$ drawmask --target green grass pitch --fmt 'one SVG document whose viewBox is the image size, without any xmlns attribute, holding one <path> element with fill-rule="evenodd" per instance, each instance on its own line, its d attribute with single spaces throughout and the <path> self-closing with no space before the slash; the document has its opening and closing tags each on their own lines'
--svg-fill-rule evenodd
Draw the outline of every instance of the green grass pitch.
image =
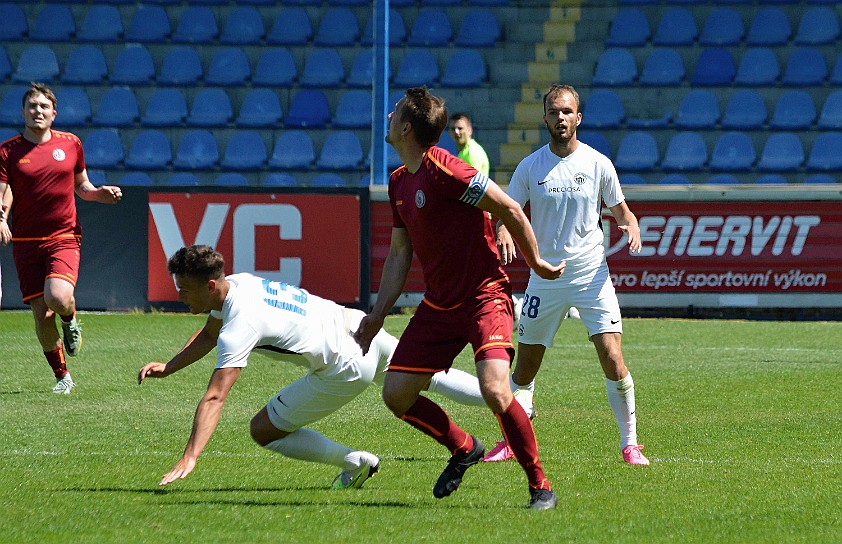
<svg viewBox="0 0 842 544">
<path fill-rule="evenodd" d="M 564 322 L 538 376 L 535 425 L 544 466 L 560 498 L 556 511 L 532 512 L 525 509 L 528 496 L 524 473 L 514 461 L 479 465 L 469 471 L 458 493 L 437 501 L 430 490 L 449 456 L 439 445 L 389 414 L 375 386 L 338 413 L 314 427 L 349 446 L 376 452 L 381 458 L 381 471 L 361 489 L 334 493 L 327 489 L 337 469 L 285 459 L 250 442 L 247 421 L 283 385 L 299 377 L 303 370 L 255 355 L 231 393 L 217 430 L 189 478 L 160 489 L 157 482 L 180 456 L 191 428 L 193 413 L 213 367 L 213 355 L 168 378 L 136 385 L 137 370 L 149 360 L 166 361 L 204 321 L 200 316 L 161 314 L 80 315 L 85 330 L 83 352 L 68 363 L 79 388 L 70 396 L 52 395 L 53 377 L 38 349 L 29 313 L 5 311 L 0 320 L 0 542 L 147 542 L 151 543 L 234 542 L 372 543 L 377 542 L 592 542 L 597 543 L 842 542 L 842 392 L 842 324 L 831 322 L 765 322 L 626 319 L 623 351 L 636 383 L 639 436 L 653 465 L 637 468 L 621 463 L 617 429 L 606 400 L 604 383 L 595 354 L 579 321 Z M 457 423 L 492 447 L 501 434 L 489 411 L 452 404 L 436 396 Z M 406 325 L 406 316 L 389 317 L 386 328 L 398 335 Z M 471 358 L 464 351 L 455 366 L 471 370 Z"/>
</svg>

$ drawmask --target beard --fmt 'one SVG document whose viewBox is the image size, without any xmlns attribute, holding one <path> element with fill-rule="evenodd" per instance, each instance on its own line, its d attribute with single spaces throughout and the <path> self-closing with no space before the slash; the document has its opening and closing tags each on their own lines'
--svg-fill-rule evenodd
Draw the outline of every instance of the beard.
<svg viewBox="0 0 842 544">
<path fill-rule="evenodd" d="M 546 124 L 550 137 L 551 141 L 555 144 L 567 146 L 571 140 L 575 137 L 576 133 L 576 126 L 568 134 L 566 130 L 562 129 L 556 129 L 548 124 Z"/>
</svg>

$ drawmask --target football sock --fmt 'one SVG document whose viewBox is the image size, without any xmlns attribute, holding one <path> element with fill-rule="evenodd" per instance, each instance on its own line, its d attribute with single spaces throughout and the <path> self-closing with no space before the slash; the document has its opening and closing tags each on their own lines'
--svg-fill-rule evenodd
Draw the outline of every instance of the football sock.
<svg viewBox="0 0 842 544">
<path fill-rule="evenodd" d="M 634 384 L 630 372 L 626 377 L 618 381 L 613 381 L 606 378 L 606 387 L 609 404 L 613 412 L 618 426 L 620 430 L 621 449 L 629 445 L 637 445 Z"/>
<path fill-rule="evenodd" d="M 359 467 L 359 455 L 356 466 L 345 458 L 350 454 L 355 453 L 352 449 L 333 441 L 316 431 L 306 428 L 300 428 L 285 437 L 271 442 L 263 447 L 291 458 L 332 465 L 340 467 L 344 470 L 352 470 Z"/>
<path fill-rule="evenodd" d="M 452 422 L 446 412 L 437 404 L 423 396 L 419 396 L 416 402 L 399 418 L 432 438 L 447 448 L 452 454 L 469 452 L 473 445 L 472 437 Z"/>
<path fill-rule="evenodd" d="M 530 488 L 535 489 L 551 489 L 549 481 L 546 477 L 539 458 L 537 442 L 531 422 L 521 405 L 513 400 L 505 411 L 496 415 L 505 438 L 514 453 L 515 457 L 526 472 Z"/>
<path fill-rule="evenodd" d="M 60 319 L 64 322 L 68 324 L 72 320 L 76 313 L 75 310 L 72 313 L 67 316 L 59 314 Z"/>
<path fill-rule="evenodd" d="M 534 380 L 524 385 L 518 385 L 514 380 L 512 375 L 510 375 L 510 383 L 512 391 L 513 392 L 519 389 L 526 390 L 530 392 L 534 392 L 535 381 Z"/>
<path fill-rule="evenodd" d="M 61 380 L 68 372 L 62 346 L 60 345 L 55 349 L 44 353 L 45 358 L 52 369 L 56 378 Z"/>
<path fill-rule="evenodd" d="M 458 403 L 471 406 L 484 406 L 485 402 L 481 394 L 478 381 L 476 377 L 466 372 L 456 369 L 451 369 L 446 372 L 439 372 L 433 375 L 428 390 L 441 395 Z"/>
</svg>

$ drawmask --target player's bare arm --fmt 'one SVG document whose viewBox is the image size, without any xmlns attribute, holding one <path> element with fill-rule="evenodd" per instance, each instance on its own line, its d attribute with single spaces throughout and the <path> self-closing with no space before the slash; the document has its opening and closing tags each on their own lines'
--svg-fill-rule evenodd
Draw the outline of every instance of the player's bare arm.
<svg viewBox="0 0 842 544">
<path fill-rule="evenodd" d="M 84 200 L 108 204 L 115 204 L 121 200 L 122 196 L 122 192 L 120 188 L 116 186 L 103 185 L 99 187 L 94 186 L 89 180 L 86 169 L 75 176 L 76 194 Z"/>
<path fill-rule="evenodd" d="M 0 211 L 0 244 L 6 245 L 12 240 L 12 235 L 8 224 L 8 220 L 10 213 L 13 200 L 13 194 L 10 186 L 6 183 L 0 183 Z"/>
<path fill-rule="evenodd" d="M 497 237 L 496 242 L 501 264 L 505 266 L 512 263 L 517 256 L 516 246 L 508 230 L 502 222 L 503 221 L 497 221 L 496 231 Z"/>
<path fill-rule="evenodd" d="M 631 211 L 625 201 L 617 205 L 609 208 L 619 227 L 619 229 L 627 235 L 629 248 L 631 253 L 639 253 L 642 248 L 639 225 L 636 217 Z"/>
<path fill-rule="evenodd" d="M 209 353 L 216 345 L 222 321 L 209 316 L 208 317 L 205 327 L 194 333 L 184 346 L 168 363 L 152 362 L 144 366 L 138 374 L 138 384 L 142 383 L 145 378 L 163 378 L 180 370 L 199 360 Z"/>
</svg>

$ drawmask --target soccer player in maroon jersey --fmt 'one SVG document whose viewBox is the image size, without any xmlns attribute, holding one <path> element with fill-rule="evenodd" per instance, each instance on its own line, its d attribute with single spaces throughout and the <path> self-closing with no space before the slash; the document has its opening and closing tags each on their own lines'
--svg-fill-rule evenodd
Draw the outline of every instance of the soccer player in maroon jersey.
<svg viewBox="0 0 842 544">
<path fill-rule="evenodd" d="M 530 493 L 529 508 L 548 509 L 556 506 L 557 498 L 542 468 L 533 427 L 525 411 L 513 398 L 508 376 L 514 349 L 511 338 L 513 316 L 510 281 L 500 265 L 491 214 L 501 219 L 513 235 L 530 267 L 547 280 L 560 277 L 565 264 L 552 265 L 541 259 L 533 231 L 521 207 L 490 179 L 436 145 L 449 119 L 444 101 L 422 88 L 410 88 L 390 115 L 386 141 L 392 145 L 404 163 L 389 176 L 389 196 L 394 216 L 390 250 L 383 268 L 379 294 L 371 312 L 363 319 L 355 335 L 365 353 L 403 289 L 414 251 L 421 264 L 427 290 L 424 298 L 399 341 L 383 386 L 383 400 L 396 416 L 448 448 L 453 456 L 432 490 L 436 499 L 447 496 L 457 489 L 466 470 L 484 457 L 483 443 L 454 424 L 439 405 L 419 394 L 427 386 L 433 373 L 449 369 L 454 359 L 469 342 L 473 348 L 481 391 L 527 475 Z"/>
<path fill-rule="evenodd" d="M 76 211 L 74 192 L 85 200 L 113 204 L 122 198 L 120 187 L 104 185 L 97 188 L 88 180 L 81 141 L 73 134 L 52 129 L 57 110 L 55 94 L 45 85 L 33 83 L 23 96 L 22 111 L 25 127 L 24 132 L 0 144 L 0 193 L 4 199 L 11 190 L 13 213 L 9 231 L 9 210 L 4 210 L 0 216 L 0 236 L 12 235 L 14 261 L 17 269 L 23 301 L 30 305 L 35 319 L 36 334 L 46 358 L 56 377 L 55 393 L 69 394 L 75 386 L 66 366 L 65 353 L 75 357 L 81 347 L 81 328 L 77 319 L 74 293 L 80 261 L 81 230 Z M 55 321 L 56 313 L 62 319 L 63 347 Z"/>
</svg>

